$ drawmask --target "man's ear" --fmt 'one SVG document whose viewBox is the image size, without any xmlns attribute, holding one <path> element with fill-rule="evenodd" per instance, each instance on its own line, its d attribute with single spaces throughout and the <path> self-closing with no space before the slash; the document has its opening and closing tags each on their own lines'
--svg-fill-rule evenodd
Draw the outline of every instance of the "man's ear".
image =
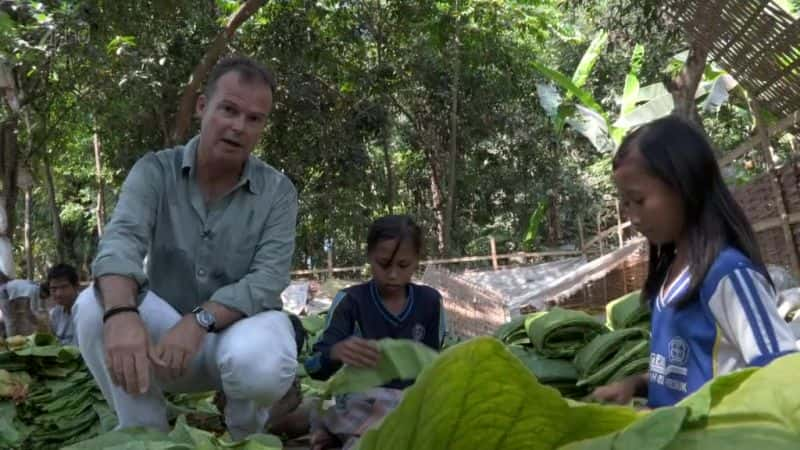
<svg viewBox="0 0 800 450">
<path fill-rule="evenodd" d="M 195 115 L 197 118 L 201 118 L 207 106 L 207 99 L 205 95 L 206 94 L 202 94 L 197 98 L 195 110 Z"/>
</svg>

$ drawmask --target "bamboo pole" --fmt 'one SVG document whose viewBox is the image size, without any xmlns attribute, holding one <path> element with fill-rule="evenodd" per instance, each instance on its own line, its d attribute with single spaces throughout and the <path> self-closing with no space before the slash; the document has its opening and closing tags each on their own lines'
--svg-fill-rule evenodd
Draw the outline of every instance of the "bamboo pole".
<svg viewBox="0 0 800 450">
<path fill-rule="evenodd" d="M 759 137 L 759 141 L 762 157 L 770 175 L 773 193 L 785 240 L 792 270 L 795 275 L 800 275 L 800 259 L 788 216 L 783 190 L 778 176 L 778 172 L 775 165 L 773 152 L 770 143 L 770 139 L 767 125 L 764 122 L 760 107 L 757 101 L 753 99 L 750 106 L 756 118 L 756 130 Z"/>
<path fill-rule="evenodd" d="M 624 245 L 623 233 L 623 229 L 620 210 L 620 203 L 618 198 L 615 203 L 616 210 L 617 226 L 618 243 L 619 247 L 617 248 L 622 248 Z"/>
<path fill-rule="evenodd" d="M 499 267 L 498 264 L 496 248 L 496 242 L 493 236 L 490 236 L 489 239 L 490 244 L 491 258 L 493 270 L 497 271 Z"/>
</svg>

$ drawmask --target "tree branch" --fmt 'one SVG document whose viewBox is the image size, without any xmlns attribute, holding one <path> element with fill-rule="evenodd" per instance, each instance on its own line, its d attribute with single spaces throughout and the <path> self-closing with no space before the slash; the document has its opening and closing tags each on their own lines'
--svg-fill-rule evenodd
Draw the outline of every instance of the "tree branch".
<svg viewBox="0 0 800 450">
<path fill-rule="evenodd" d="M 266 0 L 247 0 L 231 17 L 223 31 L 218 35 L 194 70 L 184 90 L 180 100 L 173 136 L 174 142 L 181 142 L 186 139 L 197 95 L 201 85 L 206 79 L 208 74 L 223 52 L 227 44 L 233 36 L 236 30 L 260 8 L 266 4 Z"/>
</svg>

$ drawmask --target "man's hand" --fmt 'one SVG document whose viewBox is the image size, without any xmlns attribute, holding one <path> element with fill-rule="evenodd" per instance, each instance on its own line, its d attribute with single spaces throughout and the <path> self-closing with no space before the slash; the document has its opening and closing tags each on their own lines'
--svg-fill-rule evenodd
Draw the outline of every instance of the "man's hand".
<svg viewBox="0 0 800 450">
<path fill-rule="evenodd" d="M 155 357 L 164 363 L 157 370 L 159 376 L 169 381 L 177 379 L 184 375 L 193 357 L 197 354 L 201 347 L 207 331 L 200 327 L 193 314 L 186 315 L 163 336 L 155 349 Z"/>
<path fill-rule="evenodd" d="M 104 342 L 106 357 L 106 363 L 113 382 L 121 387 L 131 395 L 142 394 L 148 391 L 150 384 L 150 360 L 161 362 L 156 358 L 147 358 L 152 353 L 147 331 L 139 315 L 134 312 L 123 312 L 110 317 L 104 325 Z"/>
<path fill-rule="evenodd" d="M 380 352 L 375 342 L 353 336 L 338 343 L 333 346 L 330 353 L 331 359 L 339 361 L 352 366 L 366 368 L 372 368 L 377 366 L 380 359 Z"/>
</svg>

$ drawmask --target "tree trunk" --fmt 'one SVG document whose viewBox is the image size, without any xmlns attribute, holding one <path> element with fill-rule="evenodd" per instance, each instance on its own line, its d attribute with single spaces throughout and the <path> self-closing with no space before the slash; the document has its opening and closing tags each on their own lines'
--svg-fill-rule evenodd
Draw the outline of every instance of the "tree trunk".
<svg viewBox="0 0 800 450">
<path fill-rule="evenodd" d="M 105 207 L 104 184 L 102 172 L 101 145 L 97 131 L 93 136 L 95 165 L 97 186 L 97 199 L 96 216 L 98 237 L 101 237 L 103 233 L 103 228 L 106 220 Z"/>
<path fill-rule="evenodd" d="M 458 153 L 458 117 L 459 99 L 460 79 L 459 75 L 460 67 L 459 42 L 457 17 L 456 20 L 455 35 L 453 41 L 453 77 L 450 90 L 451 97 L 450 118 L 449 116 L 450 130 L 448 143 L 446 181 L 446 192 L 447 197 L 443 223 L 444 253 L 447 257 L 452 247 L 452 232 L 454 225 L 454 212 L 456 193 L 457 163 Z M 458 0 L 456 0 L 455 7 L 458 12 Z"/>
<path fill-rule="evenodd" d="M 388 209 L 390 214 L 394 212 L 395 194 L 395 182 L 390 147 L 390 117 L 387 104 L 386 115 L 386 119 L 381 132 L 381 142 L 383 151 L 385 171 L 386 171 L 386 200 Z"/>
<path fill-rule="evenodd" d="M 695 98 L 698 86 L 702 78 L 706 65 L 708 50 L 702 48 L 696 43 L 692 43 L 689 52 L 686 62 L 682 71 L 670 84 L 670 90 L 675 104 L 673 113 L 680 117 L 691 121 L 698 125 L 702 128 L 702 121 L 697 110 Z"/>
<path fill-rule="evenodd" d="M 31 224 L 32 202 L 32 193 L 30 188 L 24 190 L 24 243 L 26 259 L 26 264 L 27 280 L 34 280 L 34 267 L 33 252 L 31 240 Z"/>
<path fill-rule="evenodd" d="M 52 170 L 47 158 L 44 158 L 45 178 L 47 188 L 49 208 L 51 213 L 53 231 L 58 261 L 61 262 L 66 261 L 64 248 L 65 246 L 63 233 L 60 218 L 60 210 L 57 206 L 55 192 Z"/>
<path fill-rule="evenodd" d="M 7 216 L 8 227 L 6 234 L 12 243 L 15 230 L 16 220 L 16 203 L 18 195 L 17 178 L 18 151 L 17 128 L 17 121 L 16 116 L 13 116 L 0 126 L 0 144 L 3 148 L 0 148 L 0 166 L 2 166 L 4 205 Z"/>
<path fill-rule="evenodd" d="M 236 30 L 265 4 L 267 0 L 246 0 L 230 18 L 225 28 L 215 39 L 202 58 L 200 62 L 195 68 L 187 84 L 184 89 L 180 100 L 178 112 L 176 116 L 175 130 L 172 138 L 175 143 L 183 142 L 187 136 L 199 89 L 206 79 L 208 74 L 224 51 L 226 46 L 233 36 Z"/>
<path fill-rule="evenodd" d="M 437 248 L 440 256 L 444 256 L 446 251 L 446 241 L 444 216 L 443 195 L 439 182 L 437 182 L 436 175 L 431 176 L 431 190 L 433 206 L 433 209 L 436 221 Z"/>
</svg>

